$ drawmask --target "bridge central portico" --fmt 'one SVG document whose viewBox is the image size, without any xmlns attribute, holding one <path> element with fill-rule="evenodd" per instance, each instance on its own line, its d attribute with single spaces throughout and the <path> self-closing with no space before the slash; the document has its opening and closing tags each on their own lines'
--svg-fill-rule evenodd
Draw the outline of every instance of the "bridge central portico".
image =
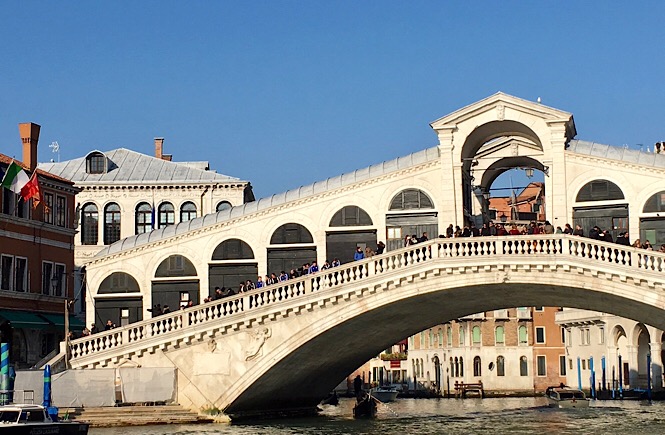
<svg viewBox="0 0 665 435">
<path fill-rule="evenodd" d="M 665 157 L 576 140 L 572 114 L 500 93 L 459 110 L 430 124 L 438 136 L 438 146 L 239 206 L 115 242 L 86 264 L 88 323 L 104 324 L 108 318 L 123 327 L 71 343 L 72 368 L 114 367 L 129 362 L 149 367 L 177 367 L 179 403 L 194 408 L 213 405 L 230 413 L 244 413 L 262 409 L 311 407 L 353 369 L 397 341 L 439 323 L 477 312 L 520 306 L 563 306 L 612 313 L 664 329 L 663 254 L 568 235 L 436 239 L 404 248 L 404 236 L 427 232 L 433 239 L 448 226 L 488 222 L 488 204 L 483 195 L 501 173 L 515 167 L 534 168 L 545 173 L 546 217 L 555 226 L 580 223 L 586 231 L 598 224 L 616 233 L 627 231 L 632 239 L 665 233 Z M 317 261 L 321 265 L 336 258 L 342 261 L 341 266 L 148 320 L 153 304 L 168 304 L 174 308 L 191 300 L 204 300 L 218 286 L 238 288 L 238 283 Z M 385 239 L 387 253 L 360 261 L 352 261 L 355 248 L 373 247 Z"/>
<path fill-rule="evenodd" d="M 237 296 L 212 302 L 74 341 L 71 347 L 72 368 L 114 367 L 128 360 L 146 367 L 175 366 L 179 373 L 178 396 L 181 404 L 195 408 L 213 405 L 232 414 L 271 410 L 313 407 L 347 372 L 394 342 L 395 338 L 411 335 L 441 321 L 456 319 L 470 313 L 523 305 L 569 306 L 591 309 L 647 321 L 658 328 L 665 328 L 665 277 L 665 255 L 567 235 L 438 239 Z M 299 385 L 298 395 L 293 393 L 294 385 Z"/>
</svg>

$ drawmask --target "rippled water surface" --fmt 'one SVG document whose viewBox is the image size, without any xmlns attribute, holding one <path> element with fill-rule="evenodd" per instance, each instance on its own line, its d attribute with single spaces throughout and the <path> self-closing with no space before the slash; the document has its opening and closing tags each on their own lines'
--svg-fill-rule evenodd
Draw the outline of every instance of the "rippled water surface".
<svg viewBox="0 0 665 435">
<path fill-rule="evenodd" d="M 353 399 L 342 399 L 337 407 L 325 406 L 320 417 L 309 418 L 247 422 L 240 424 L 173 425 L 90 429 L 90 435 L 113 435 L 117 434 L 140 435 L 170 434 L 174 435 L 215 434 L 241 435 L 260 434 L 291 434 L 314 435 L 341 434 L 400 434 L 409 435 L 452 434 L 460 435 L 473 434 L 623 434 L 635 435 L 644 434 L 665 434 L 665 402 L 648 403 L 636 401 L 604 401 L 592 402 L 590 409 L 576 410 L 561 410 L 547 408 L 545 398 L 509 398 L 505 399 L 399 399 L 393 403 L 379 406 L 377 418 L 368 420 L 356 420 L 352 418 Z"/>
</svg>

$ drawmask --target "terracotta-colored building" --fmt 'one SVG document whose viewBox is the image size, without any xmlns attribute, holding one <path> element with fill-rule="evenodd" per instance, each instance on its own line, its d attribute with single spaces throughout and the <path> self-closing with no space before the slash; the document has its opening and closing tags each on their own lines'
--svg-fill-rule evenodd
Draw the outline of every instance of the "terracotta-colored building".
<svg viewBox="0 0 665 435">
<path fill-rule="evenodd" d="M 541 222 L 545 221 L 545 190 L 543 182 L 531 182 L 518 193 L 505 197 L 493 197 L 489 198 L 489 210 L 490 218 L 496 222 L 522 222 L 537 221 Z"/>
<path fill-rule="evenodd" d="M 18 195 L 6 188 L 0 188 L 0 328 L 2 342 L 10 343 L 10 362 L 17 367 L 32 366 L 53 351 L 65 335 L 65 301 L 75 300 L 74 287 L 74 237 L 76 233 L 76 195 L 79 190 L 72 182 L 36 168 L 37 164 L 37 148 L 40 126 L 32 123 L 18 125 L 23 146 L 23 162 L 0 153 L 0 172 L 4 174 L 14 160 L 31 178 L 35 173 L 39 183 L 41 202 L 35 198 L 25 201 Z M 84 325 L 72 316 L 70 320 L 72 330 L 81 330 Z"/>
</svg>

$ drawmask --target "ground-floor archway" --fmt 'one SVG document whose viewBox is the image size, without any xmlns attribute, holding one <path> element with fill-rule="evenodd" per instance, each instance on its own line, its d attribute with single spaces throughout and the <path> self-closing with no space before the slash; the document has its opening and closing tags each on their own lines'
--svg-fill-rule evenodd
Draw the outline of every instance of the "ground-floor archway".
<svg viewBox="0 0 665 435">
<path fill-rule="evenodd" d="M 341 264 L 353 261 L 356 247 L 361 247 L 363 250 L 367 247 L 376 250 L 377 242 L 377 231 L 373 229 L 371 230 L 345 231 L 326 232 L 326 252 L 327 260 L 331 261 L 336 258 L 340 260 Z"/>
<path fill-rule="evenodd" d="M 281 271 L 289 272 L 292 269 L 300 269 L 306 263 L 310 263 L 317 260 L 317 251 L 315 246 L 311 247 L 291 247 L 269 248 L 267 252 L 268 262 L 267 272 L 279 275 Z"/>
<path fill-rule="evenodd" d="M 152 305 L 160 304 L 162 308 L 167 305 L 171 310 L 175 310 L 185 306 L 191 301 L 195 304 L 199 303 L 199 279 L 171 279 L 167 281 L 152 281 Z"/>
<path fill-rule="evenodd" d="M 209 286 L 208 295 L 213 297 L 215 288 L 216 287 L 232 288 L 235 292 L 239 289 L 240 283 L 249 280 L 253 282 L 257 281 L 258 271 L 258 267 L 256 262 L 237 262 L 239 263 L 217 264 L 209 264 Z"/>
</svg>

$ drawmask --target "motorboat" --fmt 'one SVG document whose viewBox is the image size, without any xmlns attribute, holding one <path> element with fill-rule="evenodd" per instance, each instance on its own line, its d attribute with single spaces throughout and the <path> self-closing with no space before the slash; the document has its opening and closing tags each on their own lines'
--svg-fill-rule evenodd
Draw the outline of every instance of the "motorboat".
<svg viewBox="0 0 665 435">
<path fill-rule="evenodd" d="M 589 407 L 589 399 L 587 399 L 585 393 L 581 390 L 564 386 L 551 387 L 547 387 L 546 394 L 549 403 L 549 407 L 556 408 L 585 408 Z"/>
<path fill-rule="evenodd" d="M 89 427 L 89 423 L 65 420 L 54 421 L 48 413 L 46 407 L 34 404 L 9 404 L 0 406 L 0 433 L 3 435 L 33 435 L 38 434 L 61 435 L 87 435 Z"/>
<path fill-rule="evenodd" d="M 392 386 L 379 386 L 371 389 L 371 395 L 378 400 L 384 403 L 391 402 L 395 400 L 399 392 L 396 387 Z"/>
</svg>

